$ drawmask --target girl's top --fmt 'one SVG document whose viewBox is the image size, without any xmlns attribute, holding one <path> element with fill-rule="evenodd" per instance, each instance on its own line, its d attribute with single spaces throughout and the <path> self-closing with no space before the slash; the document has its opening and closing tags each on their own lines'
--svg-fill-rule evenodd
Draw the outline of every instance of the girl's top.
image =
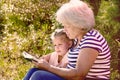
<svg viewBox="0 0 120 80">
<path fill-rule="evenodd" d="M 66 55 L 65 54 L 60 62 L 58 62 L 58 54 L 55 52 L 53 52 L 53 54 L 52 52 L 49 60 L 49 64 L 52 65 L 59 67 L 66 67 L 68 63 L 67 56 L 67 52 Z"/>
<path fill-rule="evenodd" d="M 79 52 L 80 49 L 85 48 L 92 48 L 98 51 L 99 53 L 93 65 L 92 66 L 92 67 L 89 71 L 86 77 L 87 78 L 100 79 L 98 78 L 109 79 L 110 77 L 110 60 L 111 56 L 110 54 L 110 50 L 106 41 L 104 37 L 96 30 L 93 29 L 91 30 L 85 34 L 85 35 L 80 42 L 79 46 L 78 46 L 75 48 L 71 48 L 68 53 L 68 62 L 69 60 L 67 67 L 68 68 L 74 68 L 76 67 L 76 63 Z M 77 43 L 77 39 L 75 39 L 74 43 Z"/>
</svg>

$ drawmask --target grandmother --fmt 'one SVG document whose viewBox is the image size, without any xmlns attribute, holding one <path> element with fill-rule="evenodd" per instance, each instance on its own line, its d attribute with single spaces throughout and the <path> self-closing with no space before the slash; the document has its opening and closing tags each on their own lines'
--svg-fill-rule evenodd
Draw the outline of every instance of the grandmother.
<svg viewBox="0 0 120 80">
<path fill-rule="evenodd" d="M 78 0 L 72 0 L 69 2 L 64 4 L 60 7 L 56 13 L 56 20 L 64 26 L 64 30 L 69 38 L 72 39 L 74 39 L 74 43 L 72 47 L 69 50 L 68 55 L 68 59 L 69 63 L 68 63 L 66 68 L 60 68 L 50 65 L 46 62 L 42 60 L 40 61 L 38 62 L 40 63 L 33 62 L 38 68 L 43 69 L 45 70 L 43 71 L 39 71 L 34 73 L 34 74 L 31 78 L 31 80 L 109 80 L 110 78 L 110 57 L 111 59 L 110 50 L 106 40 L 105 39 L 98 31 L 93 28 L 95 25 L 94 15 L 92 10 L 85 2 Z M 41 73 L 45 72 L 44 73 L 44 74 Z"/>
</svg>

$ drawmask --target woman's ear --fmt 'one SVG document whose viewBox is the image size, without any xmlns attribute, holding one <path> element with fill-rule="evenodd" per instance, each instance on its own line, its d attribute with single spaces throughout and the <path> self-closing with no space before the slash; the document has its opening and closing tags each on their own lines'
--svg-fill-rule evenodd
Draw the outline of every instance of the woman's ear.
<svg viewBox="0 0 120 80">
<path fill-rule="evenodd" d="M 69 47 L 72 47 L 73 43 L 72 39 L 70 42 L 69 40 Z"/>
</svg>

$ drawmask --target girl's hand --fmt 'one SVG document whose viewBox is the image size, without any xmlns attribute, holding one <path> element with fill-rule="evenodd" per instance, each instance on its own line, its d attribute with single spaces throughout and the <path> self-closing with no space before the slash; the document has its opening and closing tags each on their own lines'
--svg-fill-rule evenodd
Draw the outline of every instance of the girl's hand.
<svg viewBox="0 0 120 80">
<path fill-rule="evenodd" d="M 41 58 L 38 62 L 32 61 L 37 68 L 41 69 L 48 70 L 50 65 L 49 64 L 46 60 L 42 59 Z"/>
</svg>

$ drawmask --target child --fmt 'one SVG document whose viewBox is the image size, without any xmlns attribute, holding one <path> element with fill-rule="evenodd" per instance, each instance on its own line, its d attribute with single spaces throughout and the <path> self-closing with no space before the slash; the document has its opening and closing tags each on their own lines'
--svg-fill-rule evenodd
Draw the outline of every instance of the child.
<svg viewBox="0 0 120 80">
<path fill-rule="evenodd" d="M 67 54 L 68 50 L 72 45 L 72 40 L 68 38 L 66 34 L 63 29 L 56 29 L 55 32 L 52 33 L 51 37 L 54 47 L 55 51 L 49 54 L 43 56 L 39 59 L 44 59 L 45 60 L 51 65 L 59 67 L 66 67 L 67 63 L 68 63 L 67 58 Z M 34 72 L 40 69 L 36 68 L 33 68 L 28 71 L 30 72 L 28 72 L 23 80 L 29 80 L 29 79 Z"/>
<path fill-rule="evenodd" d="M 52 33 L 51 38 L 54 46 L 55 52 L 52 53 L 44 56 L 42 58 L 46 60 L 46 62 L 47 60 L 49 64 L 56 66 L 62 67 L 66 67 L 67 61 L 65 59 L 67 57 L 65 55 L 70 47 L 71 47 L 72 43 L 72 40 L 69 39 L 66 34 L 63 30 L 64 29 L 56 29 L 58 30 L 54 30 L 56 31 Z M 64 59 L 65 61 L 63 62 Z"/>
</svg>

